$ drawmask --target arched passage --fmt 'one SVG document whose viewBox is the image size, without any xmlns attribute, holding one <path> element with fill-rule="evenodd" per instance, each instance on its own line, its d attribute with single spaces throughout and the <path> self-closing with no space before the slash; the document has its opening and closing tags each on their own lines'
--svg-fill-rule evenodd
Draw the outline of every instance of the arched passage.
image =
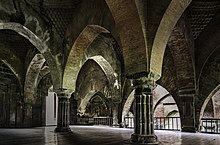
<svg viewBox="0 0 220 145">
<path fill-rule="evenodd" d="M 6 44 L 2 44 L 1 42 L 0 47 L 1 54 L 0 52 L 0 58 L 11 70 L 18 79 L 19 83 L 22 89 L 23 85 L 24 76 L 23 73 L 24 75 L 24 70 L 22 68 L 22 63 L 20 59 L 16 56 L 16 52 L 12 51 L 8 45 Z"/>
<path fill-rule="evenodd" d="M 61 73 L 58 68 L 56 61 L 52 55 L 50 50 L 46 44 L 46 42 L 47 41 L 49 40 L 44 40 L 46 41 L 44 42 L 41 41 L 36 35 L 27 28 L 26 27 L 21 25 L 22 24 L 9 22 L 7 23 L 0 23 L 0 30 L 6 29 L 15 31 L 16 32 L 25 38 L 33 44 L 44 57 L 46 59 L 47 63 L 49 66 L 51 70 L 51 74 L 54 86 L 56 89 L 60 88 L 60 85 Z"/>
<path fill-rule="evenodd" d="M 157 87 L 153 90 L 153 94 L 154 106 L 153 104 L 154 112 L 154 128 L 156 129 L 175 130 L 180 130 L 181 128 L 181 123 L 180 118 L 179 107 L 175 100 L 175 99 L 166 89 L 159 85 L 157 85 Z"/>
<path fill-rule="evenodd" d="M 79 104 L 81 104 L 81 102 L 88 102 L 88 97 L 86 97 L 88 94 L 97 92 L 98 91 L 102 92 L 106 97 L 110 98 L 114 101 L 116 101 L 120 100 L 119 89 L 117 82 L 117 78 L 113 69 L 109 63 L 101 56 L 94 56 L 90 58 L 83 64 L 83 65 L 78 75 L 76 85 L 76 98 L 80 100 Z M 80 112 L 85 112 L 85 108 L 81 107 Z M 85 105 L 85 103 L 83 103 L 81 106 Z"/>
<path fill-rule="evenodd" d="M 191 2 L 193 0 L 172 0 L 164 14 L 157 31 L 155 36 L 152 48 L 152 50 L 150 62 L 150 71 L 160 76 L 162 72 L 162 67 L 164 54 L 166 47 L 168 41 L 172 31 L 177 22 L 185 10 Z"/>
<path fill-rule="evenodd" d="M 80 116 L 84 115 L 86 111 L 86 107 L 88 107 L 88 105 L 91 100 L 94 96 L 99 96 L 104 102 L 107 106 L 108 108 L 109 106 L 110 105 L 105 103 L 107 103 L 107 99 L 102 92 L 98 91 L 91 90 L 88 94 L 87 92 L 87 94 L 84 99 L 83 99 L 78 107 L 77 111 Z"/>
<path fill-rule="evenodd" d="M 208 96 L 204 101 L 200 111 L 199 120 L 201 120 L 204 115 L 204 112 L 207 106 L 207 105 L 212 98 L 220 89 L 220 85 L 218 85 Z"/>
<path fill-rule="evenodd" d="M 155 110 L 160 103 L 165 99 L 170 96 L 170 94 L 166 94 L 166 95 L 158 99 L 158 102 L 157 100 L 154 106 L 154 112 Z"/>
<path fill-rule="evenodd" d="M 79 73 L 82 62 L 81 62 L 86 49 L 90 46 L 93 41 L 99 34 L 104 33 L 109 33 L 109 31 L 97 25 L 88 25 L 80 34 L 74 43 L 68 57 L 66 65 L 64 72 L 63 83 L 63 87 L 68 89 L 72 91 L 75 91 L 76 80 Z"/>
<path fill-rule="evenodd" d="M 135 90 L 133 90 L 128 97 L 124 105 L 122 112 L 122 122 L 124 122 L 125 115 L 126 116 L 129 112 L 131 107 L 134 100 L 134 96 Z"/>
<path fill-rule="evenodd" d="M 200 111 L 199 118 L 199 123 L 198 128 L 199 126 L 199 131 L 203 132 L 218 133 L 219 131 L 219 124 L 220 108 L 219 98 L 220 94 L 220 85 L 218 85 L 206 98 L 203 103 Z"/>
<path fill-rule="evenodd" d="M 158 101 L 154 107 L 154 116 L 157 117 L 168 117 L 172 116 L 171 117 L 177 114 L 178 118 L 179 116 L 179 110 L 177 105 L 173 97 L 169 94 L 166 95 L 161 97 Z M 173 113 L 173 111 L 176 111 L 176 114 Z"/>
<path fill-rule="evenodd" d="M 122 100 L 119 98 L 120 96 L 119 92 L 120 93 L 117 75 L 116 74 L 111 65 L 101 56 L 94 56 L 90 58 L 88 58 L 96 62 L 103 71 L 106 76 L 108 81 L 108 85 L 109 97 L 112 97 L 110 98 L 114 101 Z"/>
<path fill-rule="evenodd" d="M 220 79 L 219 76 L 219 59 L 220 61 L 219 54 L 220 53 L 219 49 L 213 49 L 215 50 L 214 53 L 212 51 L 211 55 L 204 65 L 205 65 L 202 70 L 202 72 L 199 79 L 199 83 L 197 87 L 198 93 L 198 95 L 196 101 L 197 118 L 198 124 L 199 126 L 199 122 L 204 115 L 203 114 L 207 107 L 211 108 L 210 107 L 211 104 L 208 102 L 213 99 L 214 93 L 215 95 L 219 88 Z M 212 43 L 217 44 L 218 44 L 217 40 Z M 214 105 L 213 103 L 212 105 Z"/>
<path fill-rule="evenodd" d="M 168 91 L 166 89 L 159 85 L 156 85 L 158 86 L 154 88 L 153 93 L 153 108 L 157 108 L 155 107 L 164 99 L 168 96 L 170 95 Z M 126 100 L 126 101 L 123 108 L 122 115 L 122 119 L 123 119 L 125 115 L 129 112 L 131 106 L 134 100 L 134 89 L 130 94 Z"/>
<path fill-rule="evenodd" d="M 156 117 L 169 117 L 174 115 L 175 114 L 177 118 L 174 119 L 177 121 L 178 121 L 178 125 L 175 126 L 176 127 L 178 126 L 178 129 L 180 129 L 180 125 L 179 110 L 175 100 L 174 99 L 166 89 L 159 85 L 158 85 L 154 88 L 153 93 L 153 100 L 154 116 Z M 126 120 L 129 122 L 131 122 L 130 117 L 126 118 L 126 117 L 129 113 L 130 110 L 131 111 L 131 107 L 134 100 L 134 90 L 133 90 L 128 97 L 124 105 L 122 113 L 122 122 L 126 123 L 125 119 Z M 127 125 L 129 126 L 128 124 L 124 124 L 127 126 Z M 158 109 L 159 108 L 161 109 Z M 159 113 L 159 116 L 158 115 Z"/>
<path fill-rule="evenodd" d="M 24 92 L 25 102 L 28 103 L 34 103 L 35 99 L 36 99 L 35 94 L 37 90 L 36 91 L 37 86 L 37 82 L 39 74 L 44 63 L 45 63 L 45 59 L 44 59 L 43 55 L 39 54 L 36 54 L 32 60 L 27 70 L 25 81 L 24 88 Z"/>
<path fill-rule="evenodd" d="M 196 53 L 198 57 L 195 61 L 196 65 L 197 73 L 197 80 L 198 100 L 197 98 L 196 103 L 197 116 L 198 122 L 202 117 L 206 107 L 213 95 L 218 91 L 219 87 L 219 81 L 220 83 L 219 76 L 219 36 L 220 32 L 218 28 L 219 28 L 219 25 L 220 15 L 216 15 L 210 22 L 210 23 L 203 31 L 199 36 L 195 42 Z M 212 37 L 212 39 L 209 38 Z"/>
<path fill-rule="evenodd" d="M 105 96 L 101 93 L 98 93 L 96 94 L 92 97 L 87 105 L 85 114 L 87 115 L 85 116 L 98 117 L 110 117 L 111 115 L 110 106 L 109 102 Z"/>
<path fill-rule="evenodd" d="M 50 73 L 50 70 L 48 66 L 44 66 L 42 67 L 37 80 L 37 87 L 41 79 L 45 76 Z"/>
<path fill-rule="evenodd" d="M 32 122 L 32 126 L 42 126 L 49 125 L 48 122 L 48 120 L 50 121 L 49 122 L 56 122 L 57 116 L 57 106 L 56 102 L 57 98 L 55 98 L 54 92 L 50 92 L 50 91 L 52 87 L 52 82 L 50 74 L 48 74 L 41 78 L 38 85 L 36 85 L 35 95 L 34 102 L 32 103 L 31 118 Z M 51 118 L 49 119 L 47 118 Z M 53 125 L 55 125 L 54 123 Z"/>
</svg>

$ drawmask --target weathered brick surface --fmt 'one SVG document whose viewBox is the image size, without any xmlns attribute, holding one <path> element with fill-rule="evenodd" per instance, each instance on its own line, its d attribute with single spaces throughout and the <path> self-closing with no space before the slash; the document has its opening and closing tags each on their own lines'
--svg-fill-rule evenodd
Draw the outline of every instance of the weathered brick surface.
<svg viewBox="0 0 220 145">
<path fill-rule="evenodd" d="M 194 49 L 193 46 L 192 34 L 190 32 L 190 27 L 188 23 L 187 24 L 187 19 L 186 17 L 182 17 L 178 22 L 175 27 L 170 37 L 168 44 L 169 47 L 174 60 L 174 63 L 176 70 L 178 85 L 179 89 L 187 87 L 191 87 L 195 86 L 194 76 L 194 72 L 193 55 L 191 52 L 193 52 Z"/>
<path fill-rule="evenodd" d="M 178 91 L 178 85 L 176 79 L 177 81 L 176 71 L 173 58 L 171 54 L 170 50 L 167 46 L 164 56 L 163 69 L 162 76 L 158 82 L 161 86 L 162 86 L 173 96 L 176 101 L 178 101 L 179 100 L 177 95 Z"/>
</svg>

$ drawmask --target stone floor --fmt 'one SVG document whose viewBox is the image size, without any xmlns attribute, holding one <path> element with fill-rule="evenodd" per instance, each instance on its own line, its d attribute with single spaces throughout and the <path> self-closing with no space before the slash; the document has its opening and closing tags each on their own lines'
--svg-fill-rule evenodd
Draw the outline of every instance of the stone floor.
<svg viewBox="0 0 220 145">
<path fill-rule="evenodd" d="M 107 127 L 101 126 L 71 126 L 73 133 L 55 133 L 54 131 L 55 127 L 45 127 L 26 129 L 0 129 L 0 145 L 128 145 L 130 144 L 129 140 L 131 135 L 133 131 L 132 129 L 114 128 Z M 192 133 L 187 133 L 172 131 L 155 131 L 155 133 L 158 137 L 160 145 L 220 145 L 220 135 L 216 134 Z"/>
</svg>

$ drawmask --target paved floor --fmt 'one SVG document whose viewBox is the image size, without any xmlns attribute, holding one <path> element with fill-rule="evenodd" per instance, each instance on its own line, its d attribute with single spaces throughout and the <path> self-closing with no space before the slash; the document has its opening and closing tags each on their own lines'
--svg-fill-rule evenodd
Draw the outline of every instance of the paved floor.
<svg viewBox="0 0 220 145">
<path fill-rule="evenodd" d="M 133 129 L 114 128 L 98 126 L 71 126 L 73 133 L 55 133 L 54 131 L 55 127 L 44 127 L 28 129 L 0 129 L 0 145 L 130 145 L 129 139 L 131 134 L 133 133 Z M 158 137 L 160 145 L 220 145 L 220 135 L 216 134 L 192 133 L 187 133 L 172 131 L 155 131 L 155 133 Z"/>
</svg>

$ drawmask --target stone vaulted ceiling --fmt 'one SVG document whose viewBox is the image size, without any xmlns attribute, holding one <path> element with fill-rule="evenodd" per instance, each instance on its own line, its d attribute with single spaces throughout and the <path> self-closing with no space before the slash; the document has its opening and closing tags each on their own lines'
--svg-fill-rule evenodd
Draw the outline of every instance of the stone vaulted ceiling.
<svg viewBox="0 0 220 145">
<path fill-rule="evenodd" d="M 190 5 L 187 10 L 187 15 L 189 19 L 191 26 L 194 39 L 196 39 L 203 30 L 209 23 L 218 12 L 219 14 L 220 8 L 220 1 L 214 0 L 194 0 Z"/>
</svg>

